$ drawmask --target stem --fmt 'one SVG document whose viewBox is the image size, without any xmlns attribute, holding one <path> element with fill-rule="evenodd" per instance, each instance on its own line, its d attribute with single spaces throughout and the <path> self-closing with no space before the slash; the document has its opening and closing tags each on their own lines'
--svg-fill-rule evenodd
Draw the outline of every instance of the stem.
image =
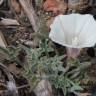
<svg viewBox="0 0 96 96">
<path fill-rule="evenodd" d="M 66 50 L 67 48 L 67 54 L 68 58 L 73 58 L 74 59 L 80 55 L 80 53 L 81 49 L 79 48 L 71 48 L 67 47 Z"/>
</svg>

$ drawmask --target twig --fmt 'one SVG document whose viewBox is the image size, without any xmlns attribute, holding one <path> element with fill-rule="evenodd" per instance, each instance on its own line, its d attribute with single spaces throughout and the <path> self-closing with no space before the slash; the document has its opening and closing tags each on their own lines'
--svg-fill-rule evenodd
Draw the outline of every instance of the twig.
<svg viewBox="0 0 96 96">
<path fill-rule="evenodd" d="M 25 85 L 24 85 L 17 87 L 17 89 L 21 89 L 29 87 L 29 85 L 27 84 Z"/>
</svg>

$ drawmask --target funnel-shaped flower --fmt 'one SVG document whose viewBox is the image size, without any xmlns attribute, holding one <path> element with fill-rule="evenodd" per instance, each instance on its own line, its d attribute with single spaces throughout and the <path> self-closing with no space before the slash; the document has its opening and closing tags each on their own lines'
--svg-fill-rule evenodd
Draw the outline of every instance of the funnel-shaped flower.
<svg viewBox="0 0 96 96">
<path fill-rule="evenodd" d="M 51 27 L 51 32 L 50 30 L 49 38 L 53 39 L 51 40 L 57 43 L 67 47 L 70 48 L 78 48 L 91 47 L 95 45 L 96 41 L 96 22 L 93 17 L 93 16 L 88 14 L 84 15 L 76 14 L 72 14 L 68 15 L 60 15 L 56 17 L 53 23 L 50 27 Z"/>
</svg>

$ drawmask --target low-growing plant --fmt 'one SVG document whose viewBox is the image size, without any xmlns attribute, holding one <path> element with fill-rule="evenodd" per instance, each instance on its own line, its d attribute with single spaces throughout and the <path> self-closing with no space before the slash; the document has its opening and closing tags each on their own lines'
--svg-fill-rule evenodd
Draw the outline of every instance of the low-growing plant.
<svg viewBox="0 0 96 96">
<path fill-rule="evenodd" d="M 4 60 L 6 60 L 11 62 L 16 62 L 17 64 L 21 64 L 21 63 L 18 57 L 20 53 L 21 49 L 20 47 L 14 47 L 14 46 L 11 46 L 6 48 L 0 47 L 0 54 L 1 54 L 1 57 L 2 59 L 0 61 L 3 62 Z M 2 57 L 3 57 L 3 58 Z"/>
<path fill-rule="evenodd" d="M 18 63 L 21 65 L 22 65 L 22 63 L 20 60 L 19 62 L 18 56 L 21 50 L 24 50 L 25 54 L 26 52 L 25 62 L 23 62 L 22 71 L 22 75 L 29 81 L 29 84 L 31 88 L 31 90 L 35 88 L 40 81 L 44 79 L 44 80 L 48 80 L 51 84 L 53 89 L 54 87 L 56 90 L 61 89 L 63 92 L 64 96 L 68 96 L 68 93 L 73 93 L 78 94 L 79 90 L 80 91 L 84 89 L 80 86 L 80 82 L 83 77 L 85 72 L 84 69 L 88 67 L 90 65 L 89 63 L 83 64 L 82 64 L 77 60 L 74 62 L 69 62 L 72 63 L 70 67 L 67 63 L 66 67 L 64 67 L 64 65 L 62 61 L 62 59 L 67 60 L 65 59 L 66 55 L 59 56 L 57 55 L 56 54 L 54 50 L 50 45 L 49 47 L 49 40 L 47 39 L 48 40 L 44 39 L 40 44 L 38 48 L 29 48 L 23 45 L 20 45 L 20 46 L 16 48 L 17 47 L 11 47 L 4 49 L 6 48 L 0 48 L 0 53 L 6 54 L 5 55 L 5 59 L 11 61 Z M 50 53 L 54 53 L 54 56 L 50 54 Z"/>
<path fill-rule="evenodd" d="M 60 60 L 64 59 L 64 54 L 63 56 L 59 56 L 55 55 L 56 56 L 51 57 L 49 53 L 52 52 L 54 52 L 54 49 L 48 46 L 48 41 L 45 40 L 45 42 L 41 43 L 39 47 L 40 48 L 33 48 L 35 49 L 29 48 L 28 48 L 24 46 L 22 48 L 26 51 L 27 55 L 26 57 L 27 63 L 25 64 L 24 73 L 23 73 L 26 78 L 29 82 L 29 83 L 31 86 L 31 88 L 37 87 L 36 86 L 40 80 L 45 79 L 49 80 L 52 86 L 53 86 L 57 89 L 62 89 L 64 96 L 68 96 L 66 95 L 71 92 L 76 93 L 75 91 L 80 91 L 84 89 L 80 86 L 79 82 L 80 81 L 75 78 L 76 79 L 71 79 L 71 76 L 67 75 L 71 72 L 67 72 L 66 70 L 67 69 L 63 67 L 63 62 Z M 75 73 L 71 74 L 74 75 L 74 74 Z M 77 69 L 77 64 L 76 67 Z"/>
</svg>

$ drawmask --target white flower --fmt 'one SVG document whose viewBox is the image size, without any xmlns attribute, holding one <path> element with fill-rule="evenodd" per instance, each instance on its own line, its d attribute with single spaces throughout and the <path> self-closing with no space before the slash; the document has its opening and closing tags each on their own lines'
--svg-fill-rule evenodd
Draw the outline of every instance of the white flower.
<svg viewBox="0 0 96 96">
<path fill-rule="evenodd" d="M 53 23 L 50 27 L 51 27 L 51 32 L 50 30 L 49 38 L 56 43 L 57 43 L 70 48 L 78 48 L 91 47 L 95 45 L 96 41 L 96 22 L 93 17 L 93 16 L 88 14 L 84 15 L 76 14 L 72 14 L 68 15 L 60 15 L 56 17 Z"/>
</svg>

